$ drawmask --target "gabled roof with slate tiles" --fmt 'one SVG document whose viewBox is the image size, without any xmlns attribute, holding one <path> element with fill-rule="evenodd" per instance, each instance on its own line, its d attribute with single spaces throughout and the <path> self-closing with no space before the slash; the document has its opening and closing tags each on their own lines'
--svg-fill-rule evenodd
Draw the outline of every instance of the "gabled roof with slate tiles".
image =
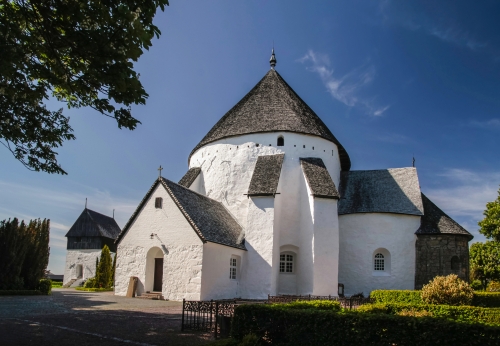
<svg viewBox="0 0 500 346">
<path fill-rule="evenodd" d="M 116 239 L 121 232 L 120 228 L 114 219 L 114 218 L 104 215 L 89 209 L 85 208 L 65 236 L 68 237 L 104 237 L 112 239 Z"/>
<path fill-rule="evenodd" d="M 119 243 L 133 223 L 157 186 L 161 184 L 165 189 L 191 226 L 203 242 L 211 242 L 245 250 L 244 239 L 244 232 L 241 226 L 221 203 L 162 177 L 153 184 L 124 228 L 115 243 Z"/>
<path fill-rule="evenodd" d="M 345 214 L 362 213 L 392 213 L 414 215 L 418 215 L 422 216 L 424 212 L 419 184 L 416 169 L 412 167 L 406 168 L 341 172 L 341 177 L 339 190 L 341 198 L 338 207 L 339 215 Z"/>
<path fill-rule="evenodd" d="M 338 148 L 342 170 L 349 171 L 351 164 L 350 159 L 346 151 L 325 124 L 314 112 L 295 92 L 274 69 L 271 69 L 249 93 L 221 118 L 202 140 L 191 152 L 190 157 L 200 148 L 207 144 L 224 138 L 247 134 L 279 131 L 301 133 L 320 137 L 335 143 Z"/>
<path fill-rule="evenodd" d="M 193 183 L 201 172 L 201 168 L 199 167 L 191 167 L 181 179 L 178 183 L 178 184 L 187 188 L 189 188 Z"/>
<path fill-rule="evenodd" d="M 461 235 L 468 236 L 470 241 L 473 237 L 471 234 L 456 222 L 439 208 L 422 193 L 421 195 L 424 209 L 424 215 L 421 219 L 421 227 L 414 233 L 418 235 L 425 234 L 433 235 L 440 234 Z"/>
<path fill-rule="evenodd" d="M 335 185 L 322 159 L 320 158 L 300 158 L 301 165 L 308 184 L 314 197 L 322 198 L 339 199 L 339 194 Z"/>
<path fill-rule="evenodd" d="M 248 191 L 248 196 L 275 196 L 280 177 L 284 154 L 278 154 L 276 155 L 272 155 L 258 156 L 256 164 L 250 183 Z"/>
</svg>

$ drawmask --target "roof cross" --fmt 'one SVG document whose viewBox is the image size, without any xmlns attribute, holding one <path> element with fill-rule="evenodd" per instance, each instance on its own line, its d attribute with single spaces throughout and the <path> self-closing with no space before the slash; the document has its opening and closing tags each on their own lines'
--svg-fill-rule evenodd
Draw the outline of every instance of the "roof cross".
<svg viewBox="0 0 500 346">
<path fill-rule="evenodd" d="M 163 169 L 161 165 L 160 166 L 158 169 L 159 173 L 159 179 L 161 176 L 161 172 Z"/>
</svg>

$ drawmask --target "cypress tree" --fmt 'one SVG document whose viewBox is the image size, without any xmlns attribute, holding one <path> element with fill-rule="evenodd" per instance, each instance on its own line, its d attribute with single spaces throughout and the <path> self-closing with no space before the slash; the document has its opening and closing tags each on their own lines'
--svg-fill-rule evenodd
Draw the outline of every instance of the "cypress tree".
<svg viewBox="0 0 500 346">
<path fill-rule="evenodd" d="M 101 257 L 99 263 L 96 278 L 96 286 L 99 288 L 109 288 L 112 272 L 112 261 L 109 248 L 106 244 L 104 246 L 101 253 Z"/>
<path fill-rule="evenodd" d="M 19 223 L 18 219 L 11 219 L 0 221 L 0 289 L 24 289 L 24 284 L 21 276 L 21 272 L 28 248 L 26 236 L 26 226 L 24 222 Z"/>
<path fill-rule="evenodd" d="M 117 253 L 115 253 L 115 255 L 113 259 L 112 272 L 110 284 L 110 287 L 114 287 L 115 277 L 116 265 Z"/>
<path fill-rule="evenodd" d="M 22 265 L 21 276 L 24 280 L 24 286 L 28 289 L 37 289 L 39 282 L 43 277 L 48 264 L 50 251 L 49 245 L 50 225 L 50 220 L 45 219 L 42 221 L 38 219 L 36 220 L 31 220 L 26 228 L 26 240 L 28 249 Z"/>
<path fill-rule="evenodd" d="M 98 276 L 97 275 L 98 268 L 99 264 L 99 259 L 100 258 L 96 257 L 96 264 L 94 277 Z"/>
</svg>

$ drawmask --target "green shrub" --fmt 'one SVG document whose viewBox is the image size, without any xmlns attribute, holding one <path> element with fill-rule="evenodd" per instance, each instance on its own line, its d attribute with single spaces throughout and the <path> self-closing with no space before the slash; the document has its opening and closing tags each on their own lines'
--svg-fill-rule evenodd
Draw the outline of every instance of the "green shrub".
<svg viewBox="0 0 500 346">
<path fill-rule="evenodd" d="M 297 301 L 289 303 L 283 304 L 279 304 L 282 308 L 293 309 L 315 309 L 322 310 L 339 311 L 341 310 L 341 306 L 339 302 L 330 300 L 314 300 L 310 301 Z"/>
<path fill-rule="evenodd" d="M 46 295 L 51 295 L 52 283 L 50 279 L 41 279 L 38 284 L 37 290 L 38 289 L 42 294 Z"/>
<path fill-rule="evenodd" d="M 500 309 L 465 306 L 434 305 L 422 304 L 418 305 L 406 304 L 367 304 L 357 308 L 357 312 L 377 314 L 406 315 L 412 315 L 417 317 L 426 315 L 424 312 L 428 313 L 428 315 L 438 318 L 444 318 L 458 321 L 474 323 L 481 323 L 500 326 Z"/>
<path fill-rule="evenodd" d="M 488 307 L 500 307 L 500 292 L 475 292 L 472 304 L 473 306 Z"/>
<path fill-rule="evenodd" d="M 113 291 L 113 288 L 91 288 L 79 287 L 75 287 L 75 290 L 83 291 L 94 292 L 100 292 L 109 291 Z"/>
<path fill-rule="evenodd" d="M 96 288 L 96 285 L 97 281 L 95 277 L 93 277 L 86 280 L 83 287 L 86 288 Z"/>
<path fill-rule="evenodd" d="M 474 323 L 466 323 L 428 317 L 417 318 L 413 317 L 384 314 L 371 314 L 355 312 L 340 312 L 311 309 L 293 309 L 285 308 L 276 304 L 250 304 L 237 306 L 232 325 L 231 335 L 235 340 L 240 341 L 248 334 L 255 334 L 261 343 L 277 345 L 313 345 L 317 346 L 326 345 L 416 345 L 422 346 L 431 345 L 479 345 L 483 346 L 500 344 L 500 328 Z"/>
<path fill-rule="evenodd" d="M 451 274 L 447 276 L 437 276 L 428 284 L 423 286 L 421 293 L 422 302 L 429 304 L 462 305 L 471 305 L 474 295 L 473 289 L 464 281 L 454 274 Z"/>
<path fill-rule="evenodd" d="M 406 290 L 375 290 L 370 293 L 370 298 L 372 298 L 375 303 L 395 303 L 418 304 L 422 304 L 421 293 L 420 291 Z"/>
<path fill-rule="evenodd" d="M 58 281 L 51 281 L 51 284 L 52 288 L 61 288 L 63 285 L 63 283 Z"/>
<path fill-rule="evenodd" d="M 472 280 L 470 283 L 471 288 L 476 291 L 480 291 L 483 290 L 483 285 L 480 280 Z"/>
<path fill-rule="evenodd" d="M 496 281 L 491 281 L 488 285 L 486 291 L 489 292 L 500 292 L 500 282 Z"/>
</svg>

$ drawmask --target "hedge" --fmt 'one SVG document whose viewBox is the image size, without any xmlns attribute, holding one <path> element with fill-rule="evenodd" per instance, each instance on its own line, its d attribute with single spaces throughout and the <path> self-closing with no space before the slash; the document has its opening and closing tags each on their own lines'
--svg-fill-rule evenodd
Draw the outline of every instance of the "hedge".
<svg viewBox="0 0 500 346">
<path fill-rule="evenodd" d="M 93 288 L 79 287 L 75 287 L 76 290 L 82 291 L 97 292 L 112 291 L 115 289 L 111 288 Z"/>
<path fill-rule="evenodd" d="M 488 307 L 500 307 L 500 292 L 475 292 L 472 304 L 475 306 Z"/>
<path fill-rule="evenodd" d="M 380 303 L 376 304 L 369 304 L 358 307 L 358 312 L 373 313 L 382 313 L 395 315 L 403 311 L 419 312 L 424 311 L 431 313 L 433 317 L 444 318 L 466 322 L 476 322 L 493 325 L 500 326 L 500 309 L 468 306 L 433 305 L 423 304 L 385 304 Z"/>
<path fill-rule="evenodd" d="M 370 293 L 370 298 L 373 298 L 375 303 L 386 303 L 391 304 L 395 303 L 410 304 L 424 304 L 422 300 L 421 301 L 420 291 L 404 290 L 375 290 Z M 474 292 L 474 296 L 472 304 L 473 306 L 488 307 L 500 307 L 500 292 Z"/>
<path fill-rule="evenodd" d="M 0 290 L 0 296 L 9 295 L 42 295 L 42 292 L 41 292 L 37 290 Z"/>
<path fill-rule="evenodd" d="M 254 333 L 264 343 L 278 345 L 399 345 L 417 345 L 421 346 L 430 345 L 500 345 L 500 328 L 476 323 L 468 323 L 425 317 L 421 318 L 383 314 L 372 314 L 356 312 L 341 312 L 307 309 L 290 309 L 277 305 L 257 304 L 239 305 L 235 310 L 232 326 L 231 335 L 234 339 L 241 341 L 246 334 Z"/>
<path fill-rule="evenodd" d="M 370 298 L 374 299 L 374 303 L 394 303 L 417 304 L 423 304 L 421 297 L 421 292 L 412 290 L 375 290 L 370 293 Z"/>
</svg>

